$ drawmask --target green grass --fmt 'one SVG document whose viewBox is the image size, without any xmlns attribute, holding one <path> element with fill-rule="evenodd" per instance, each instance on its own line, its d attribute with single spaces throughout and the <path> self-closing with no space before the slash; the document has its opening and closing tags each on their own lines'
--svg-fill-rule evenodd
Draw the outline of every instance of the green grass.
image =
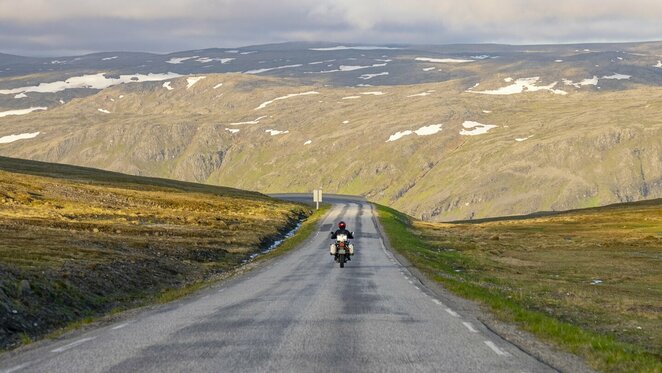
<svg viewBox="0 0 662 373">
<path fill-rule="evenodd" d="M 600 229 L 615 219 L 622 223 L 626 216 L 641 222 L 636 227 L 646 237 L 651 226 L 660 227 L 656 207 L 643 204 L 631 208 L 590 210 L 585 213 L 527 220 L 486 222 L 482 224 L 432 224 L 419 222 L 393 209 L 377 205 L 379 218 L 394 248 L 430 278 L 443 284 L 445 288 L 463 297 L 478 301 L 486 306 L 500 319 L 511 322 L 541 338 L 582 357 L 594 368 L 607 372 L 662 372 L 662 365 L 659 342 L 660 314 L 655 307 L 660 301 L 659 261 L 612 257 L 630 250 L 594 253 L 586 248 L 592 244 L 606 245 L 623 231 L 609 233 Z M 601 287 L 588 285 L 588 281 L 612 262 L 617 263 L 629 281 L 635 282 L 622 289 L 616 280 Z M 568 253 L 569 241 L 560 236 L 561 232 L 574 235 L 578 249 Z M 629 312 L 609 303 L 627 302 Z M 628 324 L 627 332 L 613 332 L 612 328 L 622 328 Z M 650 252 L 661 253 L 658 246 Z M 604 223 L 595 222 L 602 217 Z M 591 240 L 603 240 L 597 244 Z M 533 261 L 542 263 L 532 266 Z"/>
</svg>

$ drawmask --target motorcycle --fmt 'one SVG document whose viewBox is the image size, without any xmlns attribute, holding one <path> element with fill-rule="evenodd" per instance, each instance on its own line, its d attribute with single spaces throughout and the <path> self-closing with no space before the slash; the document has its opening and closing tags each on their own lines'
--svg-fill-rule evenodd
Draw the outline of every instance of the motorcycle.
<svg viewBox="0 0 662 373">
<path fill-rule="evenodd" d="M 354 246 L 349 240 L 348 236 L 344 234 L 338 234 L 336 238 L 336 242 L 330 245 L 330 255 L 334 256 L 335 262 L 339 263 L 340 268 L 344 268 L 345 264 L 350 258 L 351 255 L 354 255 Z"/>
</svg>

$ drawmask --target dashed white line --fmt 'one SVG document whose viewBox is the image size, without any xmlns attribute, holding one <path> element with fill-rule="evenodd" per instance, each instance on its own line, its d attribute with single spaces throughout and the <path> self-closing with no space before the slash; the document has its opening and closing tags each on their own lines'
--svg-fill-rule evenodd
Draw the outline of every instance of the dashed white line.
<svg viewBox="0 0 662 373">
<path fill-rule="evenodd" d="M 112 330 L 117 330 L 125 327 L 130 324 L 126 323 L 123 323 L 125 324 L 121 324 L 116 326 L 111 329 Z"/>
<path fill-rule="evenodd" d="M 463 325 L 472 332 L 474 333 L 478 333 L 478 331 L 474 328 L 472 324 L 468 322 L 462 322 Z"/>
<path fill-rule="evenodd" d="M 50 352 L 58 353 L 63 352 L 67 350 L 82 344 L 89 341 L 93 340 L 97 337 L 87 337 L 89 338 L 84 338 L 71 343 L 53 350 Z"/>
<path fill-rule="evenodd" d="M 29 363 L 25 363 L 11 368 L 3 372 L 6 373 L 12 373 L 28 367 L 31 364 Z"/>
<path fill-rule="evenodd" d="M 484 341 L 484 343 L 498 355 L 503 356 L 508 356 L 509 354 L 509 353 L 502 350 L 496 346 L 493 342 L 489 341 Z"/>
<path fill-rule="evenodd" d="M 454 317 L 460 317 L 458 316 L 460 315 L 451 309 L 450 308 L 446 308 L 445 311 L 449 314 Z"/>
</svg>

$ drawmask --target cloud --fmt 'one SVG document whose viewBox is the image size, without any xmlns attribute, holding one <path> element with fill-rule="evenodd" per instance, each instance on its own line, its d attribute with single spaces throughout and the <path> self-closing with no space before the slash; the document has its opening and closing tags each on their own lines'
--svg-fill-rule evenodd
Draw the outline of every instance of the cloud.
<svg viewBox="0 0 662 373">
<path fill-rule="evenodd" d="M 0 0 L 0 51 L 30 54 L 63 51 L 140 50 L 161 52 L 210 47 L 233 47 L 242 45 L 296 40 L 320 40 L 344 42 L 395 43 L 455 43 L 476 42 L 547 43 L 593 41 L 662 40 L 662 2 L 658 0 L 632 0 L 625 4 L 620 0 L 501 0 L 407 0 L 271 0 L 116 0 L 112 1 L 86 0 Z"/>
</svg>

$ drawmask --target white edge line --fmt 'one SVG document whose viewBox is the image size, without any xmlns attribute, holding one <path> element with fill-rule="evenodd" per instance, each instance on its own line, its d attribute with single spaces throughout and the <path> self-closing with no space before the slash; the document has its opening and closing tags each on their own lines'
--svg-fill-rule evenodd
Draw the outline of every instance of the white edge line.
<svg viewBox="0 0 662 373">
<path fill-rule="evenodd" d="M 510 354 L 498 348 L 493 342 L 489 341 L 484 341 L 484 343 L 498 355 L 503 356 L 507 356 Z"/>
<path fill-rule="evenodd" d="M 32 363 L 25 363 L 20 365 L 7 369 L 9 370 L 2 371 L 5 373 L 12 373 L 28 367 Z"/>
<path fill-rule="evenodd" d="M 474 333 L 478 333 L 478 331 L 474 328 L 472 324 L 468 322 L 462 322 L 463 325 L 472 332 Z"/>
<path fill-rule="evenodd" d="M 97 337 L 87 337 L 89 338 L 84 338 L 71 343 L 53 350 L 51 352 L 57 353 L 66 351 L 67 350 L 71 348 L 75 347 L 84 343 L 95 339 Z"/>
<path fill-rule="evenodd" d="M 459 314 L 452 310 L 453 309 L 447 308 L 446 307 L 445 311 L 450 314 L 450 315 L 455 317 L 459 317 Z"/>
<path fill-rule="evenodd" d="M 123 323 L 125 324 L 121 324 L 116 326 L 111 329 L 112 330 L 117 330 L 125 327 L 129 325 L 128 323 Z"/>
</svg>

